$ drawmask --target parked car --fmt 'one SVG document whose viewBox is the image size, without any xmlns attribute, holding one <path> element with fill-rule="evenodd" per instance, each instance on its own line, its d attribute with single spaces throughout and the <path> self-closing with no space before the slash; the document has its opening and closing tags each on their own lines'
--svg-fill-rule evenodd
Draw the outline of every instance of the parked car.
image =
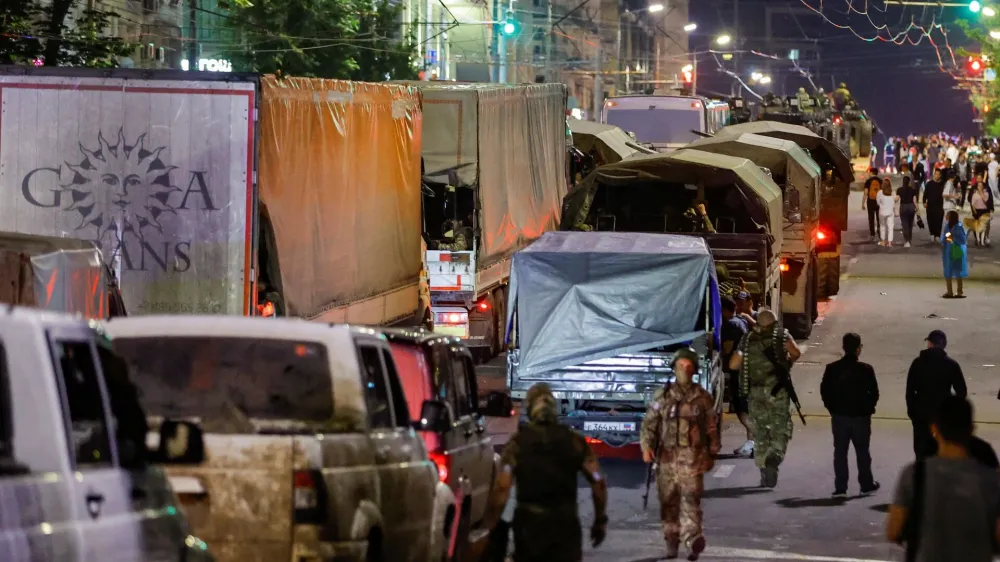
<svg viewBox="0 0 1000 562">
<path fill-rule="evenodd" d="M 389 341 L 406 397 L 410 417 L 414 420 L 425 420 L 425 428 L 421 433 L 430 456 L 437 467 L 440 480 L 449 485 L 460 508 L 448 552 L 456 560 L 466 560 L 469 545 L 485 539 L 490 530 L 481 527 L 500 460 L 486 431 L 486 417 L 511 417 L 511 399 L 502 393 L 490 393 L 485 407 L 480 407 L 473 357 L 459 337 L 433 333 L 420 329 L 381 329 Z M 442 413 L 432 415 L 428 411 Z"/>
<path fill-rule="evenodd" d="M 193 526 L 210 545 L 219 561 L 317 561 L 416 562 L 439 561 L 443 523 L 434 521 L 434 505 L 448 505 L 447 497 L 441 499 L 436 470 L 411 422 L 387 339 L 372 329 L 314 323 L 298 319 L 213 316 L 147 316 L 111 320 L 106 324 L 115 348 L 130 364 L 153 426 L 161 416 L 201 419 L 204 435 L 206 461 L 198 467 L 166 465 L 169 476 L 187 483 L 176 485 Z"/>
<path fill-rule="evenodd" d="M 165 423 L 154 440 L 172 446 L 146 450 L 147 424 L 124 366 L 86 320 L 48 311 L 0 306 L 0 522 L 0 559 L 5 562 L 174 561 L 210 561 L 206 543 L 190 534 L 189 527 L 162 470 L 149 463 L 167 457 L 176 467 L 201 461 L 200 432 L 196 425 L 174 422 Z"/>
</svg>

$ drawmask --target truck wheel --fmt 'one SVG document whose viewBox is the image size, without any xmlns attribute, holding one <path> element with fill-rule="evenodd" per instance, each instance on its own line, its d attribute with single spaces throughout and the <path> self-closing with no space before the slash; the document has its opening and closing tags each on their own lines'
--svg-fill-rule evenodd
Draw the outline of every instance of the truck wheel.
<svg viewBox="0 0 1000 562">
<path fill-rule="evenodd" d="M 839 293 L 840 269 L 840 256 L 836 258 L 823 258 L 818 260 L 817 274 L 818 273 L 819 298 L 828 298 Z"/>
<path fill-rule="evenodd" d="M 783 314 L 783 322 L 785 327 L 795 339 L 807 339 L 811 333 L 813 323 L 811 317 L 811 311 L 804 313 L 793 313 Z"/>
<path fill-rule="evenodd" d="M 873 132 L 871 122 L 865 121 L 860 125 L 859 154 L 860 157 L 869 157 L 870 153 L 872 137 Z"/>
</svg>

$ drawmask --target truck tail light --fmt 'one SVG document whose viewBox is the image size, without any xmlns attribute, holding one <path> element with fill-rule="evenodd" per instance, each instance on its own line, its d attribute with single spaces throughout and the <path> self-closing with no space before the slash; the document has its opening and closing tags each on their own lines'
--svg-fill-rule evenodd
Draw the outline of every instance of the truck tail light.
<svg viewBox="0 0 1000 562">
<path fill-rule="evenodd" d="M 779 270 L 782 272 L 788 272 L 789 270 L 789 265 L 786 261 L 782 260 L 779 265 Z"/>
<path fill-rule="evenodd" d="M 326 509 L 326 491 L 321 471 L 316 470 L 296 470 L 293 476 L 293 506 L 294 512 L 293 519 L 296 524 L 320 524 L 324 522 Z"/>
<path fill-rule="evenodd" d="M 821 242 L 827 240 L 829 237 L 828 233 L 821 228 L 818 228 L 815 233 L 815 238 L 819 241 Z"/>
<path fill-rule="evenodd" d="M 450 460 L 449 456 L 439 452 L 431 452 L 428 456 L 434 463 L 438 472 L 440 482 L 447 484 L 450 476 L 450 467 L 449 469 Z"/>
<path fill-rule="evenodd" d="M 478 311 L 483 312 L 484 312 L 490 309 L 490 305 L 488 301 L 486 299 L 482 299 L 484 300 L 479 301 L 475 306 Z"/>
<path fill-rule="evenodd" d="M 435 318 L 435 324 L 446 325 L 462 325 L 468 323 L 468 313 L 464 312 L 443 312 L 441 313 L 436 313 Z"/>
</svg>

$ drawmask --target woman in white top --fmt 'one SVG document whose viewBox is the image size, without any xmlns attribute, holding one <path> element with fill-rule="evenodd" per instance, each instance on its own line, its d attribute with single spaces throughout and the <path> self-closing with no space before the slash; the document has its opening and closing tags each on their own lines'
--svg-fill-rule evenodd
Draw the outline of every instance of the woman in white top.
<svg viewBox="0 0 1000 562">
<path fill-rule="evenodd" d="M 888 247 L 892 246 L 894 222 L 894 216 L 898 216 L 897 205 L 899 200 L 898 196 L 893 194 L 891 182 L 888 178 L 882 179 L 882 189 L 877 195 L 878 210 L 880 225 L 880 231 L 881 239 L 878 245 Z"/>
</svg>

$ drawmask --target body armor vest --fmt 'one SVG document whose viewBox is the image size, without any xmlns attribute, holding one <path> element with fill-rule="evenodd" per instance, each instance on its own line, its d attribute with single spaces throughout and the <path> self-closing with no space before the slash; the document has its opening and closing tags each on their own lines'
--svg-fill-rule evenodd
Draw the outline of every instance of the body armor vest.
<svg viewBox="0 0 1000 562">
<path fill-rule="evenodd" d="M 775 357 L 780 361 L 787 363 L 787 353 L 785 349 L 786 332 L 779 322 L 775 322 L 770 332 L 765 334 L 751 331 L 741 340 L 739 350 L 743 357 L 739 380 L 740 386 L 739 390 L 742 396 L 748 396 L 751 382 L 758 384 L 773 376 L 774 366 L 762 351 L 769 346 L 773 348 Z M 751 343 L 751 338 L 757 341 Z"/>
</svg>

